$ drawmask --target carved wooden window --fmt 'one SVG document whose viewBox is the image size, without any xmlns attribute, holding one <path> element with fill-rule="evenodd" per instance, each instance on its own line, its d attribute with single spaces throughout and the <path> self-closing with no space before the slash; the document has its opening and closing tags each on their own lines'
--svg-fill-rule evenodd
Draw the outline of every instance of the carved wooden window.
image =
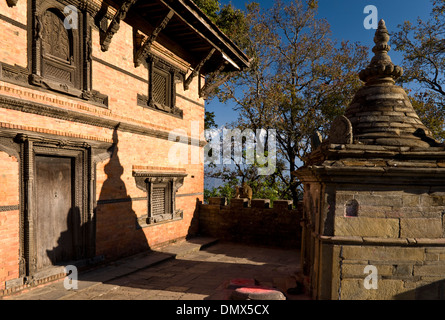
<svg viewBox="0 0 445 320">
<path fill-rule="evenodd" d="M 185 73 L 176 67 L 156 56 L 150 54 L 146 60 L 149 74 L 148 77 L 148 95 L 141 94 L 137 94 L 137 104 L 142 107 L 164 112 L 182 119 L 183 117 L 183 110 L 177 107 L 176 106 L 176 82 L 179 81 L 185 77 Z"/>
<path fill-rule="evenodd" d="M 152 59 L 149 63 L 149 83 L 148 106 L 154 108 L 168 112 L 172 112 L 175 107 L 174 73 L 174 69 L 173 71 L 158 61 Z"/>
<path fill-rule="evenodd" d="M 164 221 L 180 219 L 182 218 L 182 210 L 177 210 L 175 203 L 175 196 L 178 189 L 182 186 L 184 177 L 187 175 L 183 173 L 168 173 L 132 172 L 136 180 L 136 185 L 147 193 L 147 215 L 138 218 L 138 222 L 140 226 L 147 225 Z"/>
<path fill-rule="evenodd" d="M 108 102 L 106 96 L 92 89 L 91 63 L 92 59 L 92 47 L 90 17 L 89 13 L 61 0 L 32 0 L 32 36 L 29 40 L 32 48 L 30 57 L 31 73 L 29 79 L 31 84 L 42 87 L 46 89 L 58 91 L 106 106 Z"/>
</svg>

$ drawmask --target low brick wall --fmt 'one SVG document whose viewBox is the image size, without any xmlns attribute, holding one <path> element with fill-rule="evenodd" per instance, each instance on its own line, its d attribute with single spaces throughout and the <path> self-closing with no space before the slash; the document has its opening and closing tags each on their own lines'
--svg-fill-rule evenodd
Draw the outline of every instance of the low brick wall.
<svg viewBox="0 0 445 320">
<path fill-rule="evenodd" d="M 297 209 L 292 209 L 292 200 L 275 200 L 271 209 L 270 200 L 258 199 L 252 199 L 250 206 L 247 199 L 230 199 L 230 206 L 225 198 L 209 198 L 209 204 L 201 204 L 199 214 L 199 233 L 202 235 L 210 236 L 225 240 L 245 243 L 250 244 L 280 246 L 281 247 L 300 247 L 301 243 L 301 230 L 300 221 L 302 216 L 300 202 L 297 206 Z"/>
</svg>

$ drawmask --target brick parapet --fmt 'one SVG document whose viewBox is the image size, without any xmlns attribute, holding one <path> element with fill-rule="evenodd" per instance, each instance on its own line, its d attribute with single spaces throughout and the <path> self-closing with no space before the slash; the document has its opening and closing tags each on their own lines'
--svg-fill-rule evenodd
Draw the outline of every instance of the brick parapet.
<svg viewBox="0 0 445 320">
<path fill-rule="evenodd" d="M 247 199 L 231 199 L 229 205 L 226 198 L 215 197 L 208 200 L 209 204 L 201 204 L 199 210 L 199 233 L 205 235 L 211 236 L 231 241 L 262 245 L 269 245 L 287 247 L 300 247 L 301 229 L 300 223 L 302 210 L 299 202 L 296 209 L 291 209 L 292 201 L 286 200 L 275 200 L 271 208 L 269 199 L 252 199 L 249 207 Z"/>
</svg>

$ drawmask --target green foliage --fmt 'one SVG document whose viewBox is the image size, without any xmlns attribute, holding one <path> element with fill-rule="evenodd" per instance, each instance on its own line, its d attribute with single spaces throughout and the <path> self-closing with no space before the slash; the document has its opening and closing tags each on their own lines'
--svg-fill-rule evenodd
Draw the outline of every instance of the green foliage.
<svg viewBox="0 0 445 320">
<path fill-rule="evenodd" d="M 206 111 L 205 110 L 204 128 L 205 130 L 215 128 L 219 127 L 218 126 L 215 121 L 215 116 L 214 112 Z"/>
<path fill-rule="evenodd" d="M 248 185 L 252 188 L 253 194 L 253 199 L 269 199 L 272 203 L 274 200 L 285 199 L 291 199 L 289 195 L 286 195 L 285 189 L 286 191 L 287 186 L 280 182 L 274 182 L 267 178 L 248 182 Z M 241 182 L 236 178 L 227 181 L 220 186 L 209 189 L 204 189 L 204 201 L 208 201 L 208 198 L 213 197 L 225 197 L 229 199 L 234 198 L 236 190 L 236 186 L 241 186 Z"/>
<path fill-rule="evenodd" d="M 445 111 L 441 105 L 436 104 L 437 97 L 433 97 L 437 94 L 426 92 L 417 92 L 412 95 L 409 95 L 409 98 L 413 107 L 424 125 L 433 132 L 433 136 L 436 140 L 444 142 L 445 138 Z"/>
<path fill-rule="evenodd" d="M 216 22 L 217 26 L 238 46 L 242 49 L 246 48 L 248 40 L 247 36 L 248 32 L 248 26 L 247 22 L 246 17 L 243 11 L 232 6 L 232 4 L 228 4 L 223 6 L 219 12 Z"/>
<path fill-rule="evenodd" d="M 445 0 L 432 1 L 433 7 L 429 21 L 425 21 L 419 18 L 415 23 L 407 21 L 402 25 L 398 27 L 401 29 L 393 35 L 391 39 L 395 50 L 402 52 L 404 56 L 402 63 L 404 70 L 404 74 L 400 79 L 401 84 L 415 84 L 419 86 L 415 95 L 415 100 L 416 109 L 424 122 L 436 135 L 436 138 L 443 140 L 445 137 L 442 116 L 445 106 L 445 12 Z"/>
<path fill-rule="evenodd" d="M 234 198 L 236 190 L 235 187 L 240 184 L 239 183 L 238 179 L 235 179 L 228 181 L 221 185 L 217 187 L 215 187 L 211 189 L 204 189 L 204 201 L 206 201 L 207 203 L 208 198 L 213 197 L 225 197 L 229 199 Z"/>
<path fill-rule="evenodd" d="M 243 11 L 234 7 L 231 3 L 221 6 L 221 3 L 217 0 L 193 0 L 195 3 L 232 41 L 241 48 L 245 48 L 246 44 L 246 33 L 248 28 L 245 15 Z"/>
<path fill-rule="evenodd" d="M 233 126 L 240 129 L 277 129 L 277 170 L 264 184 L 275 187 L 281 198 L 291 197 L 296 203 L 300 195 L 300 184 L 293 173 L 301 164 L 303 159 L 310 150 L 310 138 L 317 129 L 325 135 L 332 120 L 344 111 L 356 91 L 362 84 L 358 78 L 358 73 L 367 63 L 367 48 L 346 42 L 338 44 L 331 37 L 329 24 L 323 19 L 317 19 L 318 2 L 310 0 L 306 1 L 298 0 L 287 1 L 275 0 L 272 8 L 265 10 L 257 3 L 247 4 L 245 14 L 247 29 L 245 36 L 246 53 L 251 59 L 251 67 L 247 70 L 235 74 L 215 93 L 221 102 L 234 102 L 234 109 L 240 114 Z M 255 166 L 238 166 L 231 171 L 232 177 L 243 177 L 249 182 L 256 181 L 260 178 L 255 173 Z M 227 182 L 230 176 L 225 168 L 219 171 Z"/>
<path fill-rule="evenodd" d="M 218 13 L 220 9 L 220 2 L 217 0 L 193 0 L 195 3 L 212 21 L 216 23 L 216 22 L 218 18 Z"/>
</svg>

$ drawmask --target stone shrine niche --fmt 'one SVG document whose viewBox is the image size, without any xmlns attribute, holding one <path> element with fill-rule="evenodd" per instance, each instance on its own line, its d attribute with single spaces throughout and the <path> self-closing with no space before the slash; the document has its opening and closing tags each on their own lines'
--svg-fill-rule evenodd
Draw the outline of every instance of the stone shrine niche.
<svg viewBox="0 0 445 320">
<path fill-rule="evenodd" d="M 345 116 L 341 115 L 332 122 L 330 131 L 329 136 L 329 142 L 335 144 L 351 144 L 353 140 L 352 127 L 351 122 Z"/>
</svg>

